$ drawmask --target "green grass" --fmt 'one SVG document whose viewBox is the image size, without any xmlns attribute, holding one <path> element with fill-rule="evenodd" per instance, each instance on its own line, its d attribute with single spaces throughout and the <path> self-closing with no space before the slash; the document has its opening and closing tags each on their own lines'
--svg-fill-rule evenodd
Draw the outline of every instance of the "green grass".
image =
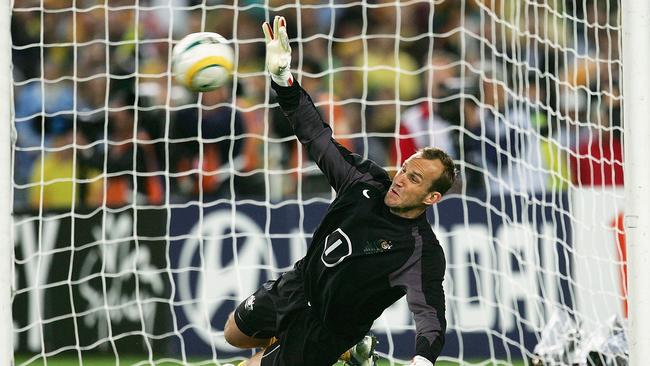
<svg viewBox="0 0 650 366">
<path fill-rule="evenodd" d="M 80 366 L 81 364 L 76 357 L 55 357 L 47 358 L 47 363 L 41 358 L 37 359 L 29 363 L 25 363 L 31 358 L 18 355 L 15 358 L 15 365 L 34 366 Z M 112 357 L 84 356 L 82 361 L 83 365 L 94 366 L 116 366 L 116 360 Z M 153 364 L 148 363 L 146 358 L 138 357 L 125 357 L 119 359 L 119 365 L 134 365 L 136 364 L 144 366 Z M 524 366 L 523 361 L 511 363 L 501 362 L 494 364 L 479 360 L 475 360 L 463 364 L 468 365 L 476 364 L 487 365 L 503 365 Z M 153 365 L 160 366 L 174 366 L 183 365 L 182 362 L 162 359 L 154 361 Z M 189 365 L 197 366 L 217 365 L 209 360 L 193 359 Z M 442 362 L 438 361 L 435 366 L 456 366 L 460 363 L 448 362 Z M 390 365 L 389 360 L 380 360 L 377 366 L 386 366 Z M 340 363 L 335 366 L 341 366 L 344 364 Z M 393 365 L 400 366 L 398 363 Z"/>
</svg>

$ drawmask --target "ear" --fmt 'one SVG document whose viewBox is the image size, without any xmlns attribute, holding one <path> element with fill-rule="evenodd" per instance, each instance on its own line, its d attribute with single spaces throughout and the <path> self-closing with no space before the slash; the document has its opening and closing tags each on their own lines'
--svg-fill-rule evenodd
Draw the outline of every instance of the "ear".
<svg viewBox="0 0 650 366">
<path fill-rule="evenodd" d="M 429 192 L 423 201 L 424 204 L 428 205 L 432 205 L 438 202 L 442 199 L 442 194 L 436 191 L 432 192 Z"/>
</svg>

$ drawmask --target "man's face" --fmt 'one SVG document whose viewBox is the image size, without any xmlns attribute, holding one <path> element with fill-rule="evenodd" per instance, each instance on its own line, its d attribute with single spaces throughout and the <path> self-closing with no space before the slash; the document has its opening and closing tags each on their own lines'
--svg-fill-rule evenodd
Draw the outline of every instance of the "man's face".
<svg viewBox="0 0 650 366">
<path fill-rule="evenodd" d="M 441 196 L 439 192 L 430 192 L 429 189 L 434 180 L 438 179 L 443 171 L 444 167 L 440 160 L 429 160 L 421 158 L 419 154 L 415 154 L 405 161 L 402 167 L 397 173 L 394 178 L 391 186 L 384 199 L 385 204 L 395 213 L 407 214 L 401 216 L 417 216 L 428 206 L 440 200 Z"/>
</svg>

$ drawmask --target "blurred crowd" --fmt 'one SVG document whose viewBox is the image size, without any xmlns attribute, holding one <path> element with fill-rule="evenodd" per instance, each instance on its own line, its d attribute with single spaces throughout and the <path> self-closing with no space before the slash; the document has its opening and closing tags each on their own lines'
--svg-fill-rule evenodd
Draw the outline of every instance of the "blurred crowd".
<svg viewBox="0 0 650 366">
<path fill-rule="evenodd" d="M 293 71 L 344 146 L 389 168 L 395 168 L 416 150 L 429 144 L 443 148 L 456 159 L 461 177 L 455 192 L 482 197 L 512 193 L 526 195 L 563 192 L 571 185 L 623 185 L 620 94 L 619 10 L 615 3 L 595 0 L 573 1 L 476 0 L 338 2 L 311 0 L 301 2 L 181 0 L 15 0 L 12 22 L 16 143 L 14 157 L 15 207 L 20 208 L 118 207 L 135 202 L 146 205 L 251 197 L 272 200 L 330 195 L 330 190 L 317 168 L 297 142 L 274 101 L 264 69 L 264 44 L 259 24 L 279 13 L 287 18 L 293 51 Z M 231 85 L 209 93 L 193 94 L 175 84 L 170 72 L 170 47 L 187 33 L 213 31 L 231 40 L 236 54 L 236 72 Z"/>
</svg>

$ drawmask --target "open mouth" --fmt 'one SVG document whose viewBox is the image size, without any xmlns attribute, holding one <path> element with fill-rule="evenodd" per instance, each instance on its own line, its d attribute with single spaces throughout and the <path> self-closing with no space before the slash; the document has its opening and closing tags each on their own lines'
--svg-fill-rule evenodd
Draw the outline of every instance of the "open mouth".
<svg viewBox="0 0 650 366">
<path fill-rule="evenodd" d="M 391 188 L 390 191 L 393 195 L 394 193 L 394 195 L 399 197 L 399 194 L 395 190 Z"/>
</svg>

